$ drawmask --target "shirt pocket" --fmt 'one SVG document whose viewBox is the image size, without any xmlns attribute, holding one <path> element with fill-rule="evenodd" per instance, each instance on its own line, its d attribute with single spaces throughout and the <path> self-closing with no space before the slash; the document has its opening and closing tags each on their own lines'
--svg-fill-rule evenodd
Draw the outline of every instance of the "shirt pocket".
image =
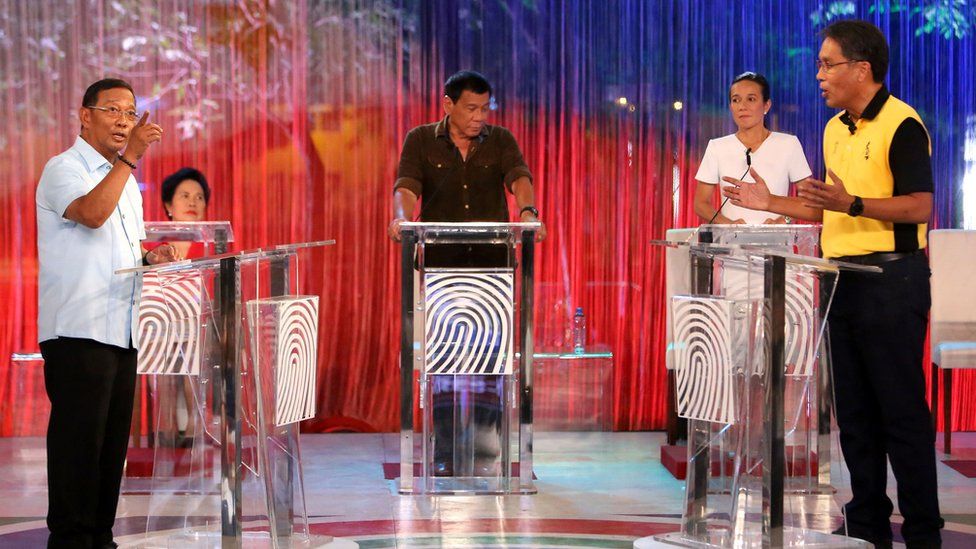
<svg viewBox="0 0 976 549">
<path fill-rule="evenodd" d="M 426 155 L 425 169 L 427 180 L 438 186 L 447 184 L 452 180 L 456 178 L 457 169 L 456 160 L 451 158 L 447 153 L 439 151 L 432 151 Z"/>
<path fill-rule="evenodd" d="M 478 158 L 469 166 L 468 173 L 472 184 L 480 190 L 498 187 L 503 182 L 504 175 L 501 171 L 501 166 L 499 162 L 496 158 Z"/>
</svg>

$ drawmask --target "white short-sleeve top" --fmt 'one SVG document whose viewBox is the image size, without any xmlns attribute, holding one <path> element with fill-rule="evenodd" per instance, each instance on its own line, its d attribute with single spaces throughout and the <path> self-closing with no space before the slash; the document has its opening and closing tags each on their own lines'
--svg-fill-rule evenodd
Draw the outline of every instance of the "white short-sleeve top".
<svg viewBox="0 0 976 549">
<path fill-rule="evenodd" d="M 811 171 L 798 138 L 793 135 L 772 131 L 765 141 L 754 151 L 750 153 L 753 168 L 763 178 L 772 194 L 784 196 L 789 195 L 789 185 L 812 175 Z M 707 146 L 696 176 L 696 180 L 711 185 L 719 184 L 723 187 L 730 185 L 721 179 L 727 176 L 750 182 L 754 181 L 751 174 L 747 173 L 746 148 L 733 133 L 722 137 L 710 140 Z M 721 211 L 722 215 L 732 220 L 741 219 L 750 224 L 760 224 L 769 218 L 778 216 L 768 212 L 745 209 L 726 202 Z"/>
</svg>

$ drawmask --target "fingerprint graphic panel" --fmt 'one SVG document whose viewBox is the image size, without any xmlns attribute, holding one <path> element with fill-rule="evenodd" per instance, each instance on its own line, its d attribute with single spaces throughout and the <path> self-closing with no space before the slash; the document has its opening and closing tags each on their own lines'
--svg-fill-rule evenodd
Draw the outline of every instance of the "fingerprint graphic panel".
<svg viewBox="0 0 976 549">
<path fill-rule="evenodd" d="M 139 351 L 137 371 L 141 374 L 186 375 L 198 375 L 200 368 L 201 338 L 201 303 L 203 296 L 202 277 L 197 273 L 178 273 L 170 274 L 144 273 L 139 308 L 139 317 L 137 338 Z"/>
<path fill-rule="evenodd" d="M 818 287 L 816 276 L 802 269 L 787 267 L 786 275 L 785 332 L 785 344 L 784 355 L 786 376 L 809 376 L 813 374 L 818 342 L 816 337 L 819 325 L 819 315 L 817 308 L 816 291 Z M 755 270 L 749 271 L 746 265 L 727 265 L 722 271 L 722 293 L 725 298 L 738 300 L 763 298 L 763 271 Z M 765 361 L 761 359 L 757 364 L 764 369 Z"/>
<path fill-rule="evenodd" d="M 272 406 L 274 425 L 282 426 L 314 417 L 317 373 L 317 348 L 319 300 L 318 296 L 285 296 L 248 301 L 247 307 L 252 349 L 252 360 L 257 369 L 264 401 L 262 407 Z M 267 403 L 267 399 L 273 399 L 273 403 Z"/>
<path fill-rule="evenodd" d="M 737 417 L 736 376 L 742 374 L 752 360 L 751 350 L 755 347 L 756 335 L 758 327 L 757 302 L 685 296 L 675 296 L 672 300 L 673 331 L 675 344 L 675 363 L 678 415 L 685 418 L 722 423 L 734 423 Z"/>
<path fill-rule="evenodd" d="M 430 374 L 470 374 L 491 375 L 512 373 L 514 296 L 514 276 L 511 270 L 483 272 L 429 270 L 425 274 L 424 282 L 425 300 L 425 371 Z"/>
<path fill-rule="evenodd" d="M 277 332 L 279 337 L 275 376 L 276 401 L 275 422 L 280 426 L 312 418 L 315 414 L 316 376 L 319 296 L 305 296 L 291 299 L 279 311 Z"/>
<path fill-rule="evenodd" d="M 787 269 L 786 278 L 787 284 L 785 310 L 786 336 L 785 359 L 787 376 L 813 376 L 818 344 L 817 337 L 820 323 L 816 295 L 818 287 L 816 276 L 809 272 Z"/>
</svg>

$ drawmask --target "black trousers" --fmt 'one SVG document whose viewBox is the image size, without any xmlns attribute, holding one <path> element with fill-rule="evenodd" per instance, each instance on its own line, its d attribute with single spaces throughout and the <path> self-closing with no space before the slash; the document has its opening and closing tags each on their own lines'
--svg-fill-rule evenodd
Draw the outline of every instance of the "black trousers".
<svg viewBox="0 0 976 549">
<path fill-rule="evenodd" d="M 852 536 L 871 541 L 884 541 L 893 538 L 889 519 L 894 506 L 886 494 L 887 464 L 889 460 L 897 483 L 898 506 L 903 518 L 902 535 L 908 544 L 938 544 L 943 523 L 939 511 L 933 429 L 926 399 L 923 369 L 923 352 L 930 301 L 929 270 L 924 253 L 881 264 L 884 274 L 841 273 L 829 316 L 830 338 L 841 444 L 845 461 L 850 471 L 853 499 L 844 506 L 848 532 Z"/>
<path fill-rule="evenodd" d="M 50 532 L 48 548 L 81 548 L 100 547 L 112 541 L 112 528 L 115 518 L 132 414 L 136 374 L 136 351 L 104 344 L 92 340 L 61 337 L 40 343 L 44 364 L 45 385 L 52 407 L 47 434 L 47 463 L 49 498 L 47 522 Z"/>
</svg>

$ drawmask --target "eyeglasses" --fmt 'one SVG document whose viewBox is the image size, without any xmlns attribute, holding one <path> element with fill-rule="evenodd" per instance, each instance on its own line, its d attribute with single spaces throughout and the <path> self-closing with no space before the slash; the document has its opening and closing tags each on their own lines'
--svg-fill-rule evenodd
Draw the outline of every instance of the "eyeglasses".
<svg viewBox="0 0 976 549">
<path fill-rule="evenodd" d="M 85 108 L 106 112 L 110 117 L 117 120 L 124 115 L 128 121 L 136 121 L 140 114 L 133 110 L 123 111 L 114 106 L 110 107 L 89 106 L 85 106 Z"/>
<path fill-rule="evenodd" d="M 857 63 L 864 60 L 856 59 L 850 60 L 833 63 L 826 62 L 816 58 L 815 63 L 818 72 L 822 70 L 826 73 L 830 73 L 833 68 L 839 65 Z"/>
</svg>

